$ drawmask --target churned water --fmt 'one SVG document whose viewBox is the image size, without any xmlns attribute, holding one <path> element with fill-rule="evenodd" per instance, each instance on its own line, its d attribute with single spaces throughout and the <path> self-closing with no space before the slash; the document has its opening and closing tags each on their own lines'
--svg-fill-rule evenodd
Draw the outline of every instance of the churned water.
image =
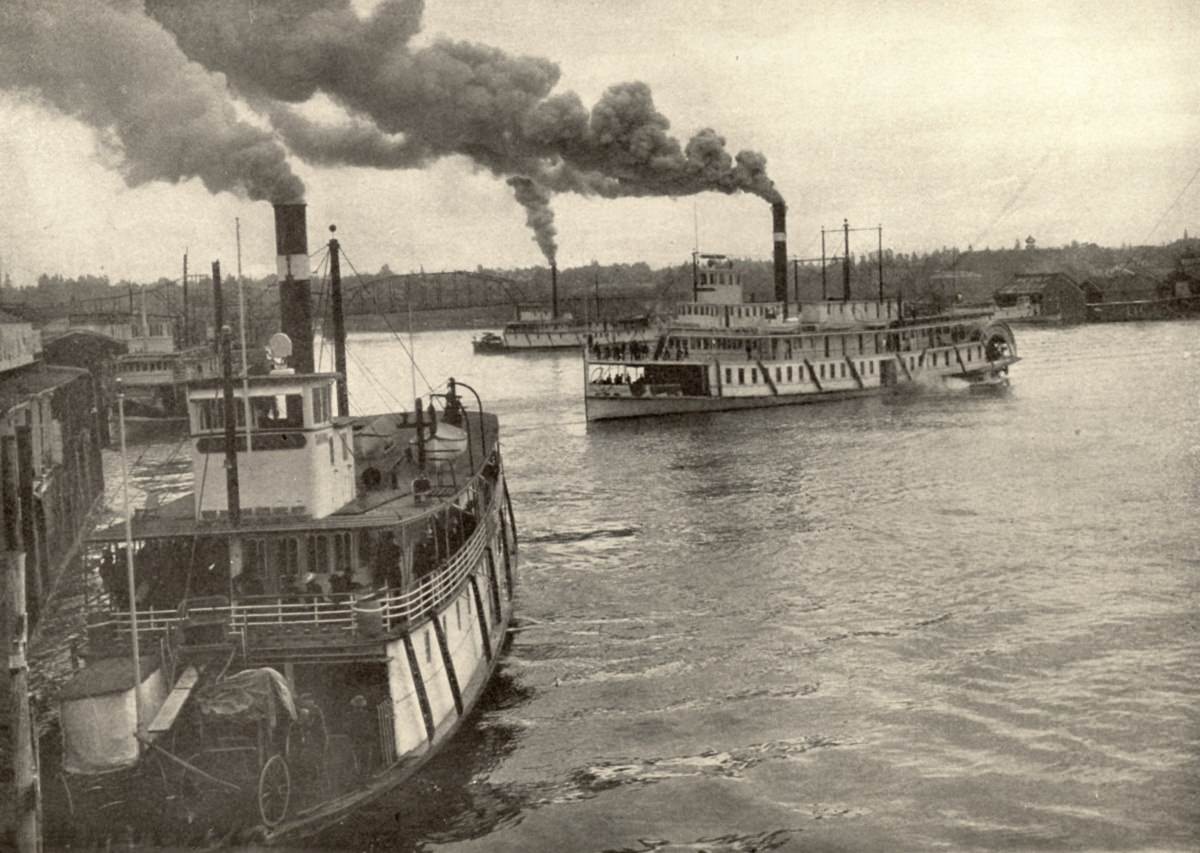
<svg viewBox="0 0 1200 853">
<path fill-rule="evenodd" d="M 316 841 L 326 847 L 436 851 L 1200 850 L 1200 391 L 1200 323 L 1182 322 L 1016 331 L 1021 356 L 1008 394 L 931 393 L 781 409 L 584 425 L 579 355 L 473 356 L 467 332 L 426 333 L 415 337 L 419 394 L 451 375 L 472 385 L 501 416 L 505 457 L 522 542 L 518 623 L 506 661 L 483 709 L 416 782 Z M 366 411 L 412 406 L 406 350 L 392 335 L 359 335 L 351 337 L 352 404 Z"/>
</svg>

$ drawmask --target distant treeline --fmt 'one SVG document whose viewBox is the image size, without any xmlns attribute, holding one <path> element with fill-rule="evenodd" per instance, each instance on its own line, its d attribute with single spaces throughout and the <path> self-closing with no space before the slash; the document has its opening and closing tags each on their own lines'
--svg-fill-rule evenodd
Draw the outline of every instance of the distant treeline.
<svg viewBox="0 0 1200 853">
<path fill-rule="evenodd" d="M 1178 268 L 1181 258 L 1200 255 L 1199 239 L 1182 239 L 1167 245 L 1112 248 L 1077 242 L 1054 248 L 959 249 L 949 247 L 930 252 L 899 253 L 884 249 L 882 266 L 883 294 L 915 301 L 989 303 L 993 293 L 1019 273 L 1063 272 L 1079 282 L 1121 269 L 1164 280 Z M 517 306 L 550 303 L 551 277 L 548 267 L 396 274 L 386 264 L 376 273 L 344 280 L 348 315 L 363 317 L 413 311 L 457 312 L 473 308 L 486 309 L 479 317 L 515 316 Z M 35 285 L 0 289 L 0 308 L 37 322 L 67 315 L 136 314 L 183 316 L 184 292 L 179 279 L 161 278 L 153 282 L 112 281 L 105 276 L 40 275 Z M 692 263 L 686 258 L 676 265 L 655 269 L 644 263 L 597 264 L 559 270 L 558 296 L 561 310 L 613 316 L 640 306 L 648 310 L 688 297 L 692 283 Z M 789 263 L 788 296 L 806 301 L 843 295 L 844 274 L 840 259 L 827 264 L 823 277 L 819 263 Z M 254 339 L 270 332 L 277 323 L 277 290 L 274 276 L 245 280 L 246 311 Z M 208 276 L 189 276 L 187 299 L 191 340 L 201 339 L 213 319 L 213 288 Z M 749 300 L 766 301 L 774 299 L 773 268 L 771 260 L 735 259 Z M 851 256 L 849 275 L 851 296 L 860 298 L 879 295 L 880 266 L 877 252 Z M 231 278 L 223 292 L 226 320 L 236 323 L 238 296 Z M 327 304 L 328 280 L 314 277 L 314 313 L 321 316 Z"/>
</svg>

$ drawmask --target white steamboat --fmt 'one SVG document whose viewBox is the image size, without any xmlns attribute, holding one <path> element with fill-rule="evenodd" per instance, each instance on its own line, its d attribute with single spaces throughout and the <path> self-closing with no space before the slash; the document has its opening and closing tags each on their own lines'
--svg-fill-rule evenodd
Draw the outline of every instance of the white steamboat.
<svg viewBox="0 0 1200 853">
<path fill-rule="evenodd" d="M 99 845 L 133 830 L 139 837 L 188 844 L 230 839 L 274 843 L 315 834 L 406 780 L 446 742 L 478 703 L 502 656 L 512 615 L 518 546 L 495 416 L 463 405 L 453 378 L 437 413 L 431 400 L 416 400 L 412 412 L 345 417 L 344 350 L 337 356 L 341 373 L 313 373 L 310 345 L 297 345 L 299 366 L 241 380 L 193 382 L 187 394 L 193 491 L 93 536 L 89 553 L 88 662 L 60 694 L 64 777 L 76 823 L 107 834 L 89 839 Z M 276 207 L 284 328 L 308 342 L 308 269 L 303 204 Z"/>
<path fill-rule="evenodd" d="M 986 313 L 957 313 L 937 316 L 903 317 L 899 300 L 827 300 L 810 304 L 788 303 L 784 268 L 784 288 L 776 287 L 777 302 L 746 303 L 733 263 L 721 255 L 698 255 L 694 301 L 680 305 L 669 328 L 655 336 L 636 343 L 595 343 L 585 350 L 584 369 L 586 418 L 590 421 L 683 413 L 744 409 L 821 402 L 889 393 L 906 388 L 952 385 L 992 388 L 1006 384 L 1008 368 L 1018 360 L 1012 330 Z"/>
</svg>

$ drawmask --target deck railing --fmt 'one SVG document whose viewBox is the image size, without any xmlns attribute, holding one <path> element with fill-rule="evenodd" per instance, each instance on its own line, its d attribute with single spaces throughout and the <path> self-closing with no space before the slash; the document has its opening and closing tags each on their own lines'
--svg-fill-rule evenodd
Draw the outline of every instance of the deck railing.
<svg viewBox="0 0 1200 853">
<path fill-rule="evenodd" d="M 435 611 L 451 600 L 482 557 L 496 530 L 496 512 L 501 495 L 500 488 L 492 489 L 492 501 L 478 526 L 460 549 L 444 565 L 420 579 L 411 589 L 358 593 L 244 596 L 231 603 L 208 603 L 212 599 L 199 601 L 179 609 L 137 609 L 139 637 L 154 637 L 168 633 L 177 626 L 203 621 L 225 621 L 230 634 L 238 634 L 250 649 L 255 645 L 255 635 L 270 636 L 273 629 L 279 632 L 302 627 L 319 633 L 321 641 L 355 639 L 361 634 L 371 635 L 371 624 L 391 631 Z M 132 632 L 129 610 L 113 609 L 94 615 L 89 621 L 89 629 L 112 629 L 117 637 L 126 638 Z"/>
</svg>

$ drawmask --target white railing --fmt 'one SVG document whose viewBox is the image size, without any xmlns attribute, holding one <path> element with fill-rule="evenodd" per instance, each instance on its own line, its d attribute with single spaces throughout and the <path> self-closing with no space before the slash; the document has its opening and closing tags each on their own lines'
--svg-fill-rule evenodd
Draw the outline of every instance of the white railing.
<svg viewBox="0 0 1200 853">
<path fill-rule="evenodd" d="M 396 623 L 414 619 L 433 611 L 442 604 L 450 600 L 471 573 L 481 558 L 495 528 L 490 507 L 483 521 L 473 533 L 465 545 L 441 568 L 423 580 L 411 590 L 398 591 L 379 598 L 385 622 L 389 629 Z"/>
<path fill-rule="evenodd" d="M 228 619 L 231 631 L 245 635 L 246 630 L 306 626 L 354 634 L 358 621 L 357 613 L 378 611 L 387 629 L 430 613 L 451 600 L 475 568 L 496 531 L 494 511 L 501 497 L 499 480 L 489 506 L 477 528 L 451 559 L 412 588 L 383 594 L 307 594 L 280 596 L 273 595 L 244 597 L 230 604 L 190 606 L 182 613 L 177 609 L 138 609 L 139 636 L 169 631 L 173 626 L 202 617 Z M 130 614 L 128 610 L 109 610 L 102 617 L 89 620 L 89 627 L 114 626 L 118 637 L 130 634 Z"/>
</svg>

